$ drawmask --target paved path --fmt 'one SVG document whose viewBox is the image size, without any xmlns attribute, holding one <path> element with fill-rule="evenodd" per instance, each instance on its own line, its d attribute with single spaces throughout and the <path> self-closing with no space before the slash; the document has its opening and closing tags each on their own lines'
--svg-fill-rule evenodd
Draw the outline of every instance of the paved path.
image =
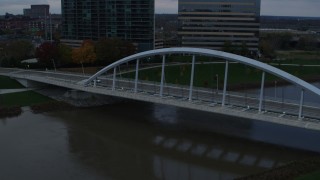
<svg viewBox="0 0 320 180">
<path fill-rule="evenodd" d="M 23 88 L 21 89 L 0 89 L 0 94 L 7 94 L 21 92 L 33 90 L 35 89 L 29 88 Z"/>
</svg>

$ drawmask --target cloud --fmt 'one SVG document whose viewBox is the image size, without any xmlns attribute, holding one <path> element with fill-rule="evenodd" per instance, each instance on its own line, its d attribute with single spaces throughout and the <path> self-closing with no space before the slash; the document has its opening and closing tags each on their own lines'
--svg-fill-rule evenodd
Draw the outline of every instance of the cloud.
<svg viewBox="0 0 320 180">
<path fill-rule="evenodd" d="M 261 15 L 270 15 L 293 16 L 309 16 L 320 17 L 320 13 L 319 9 L 320 5 L 320 0 L 261 0 Z M 56 13 L 61 13 L 61 0 L 0 0 L 0 15 L 7 12 L 15 14 L 22 14 L 24 8 L 30 8 L 30 4 L 49 4 L 50 6 L 51 12 Z M 156 13 L 177 13 L 178 9 L 178 0 L 155 0 L 156 8 Z"/>
<path fill-rule="evenodd" d="M 178 0 L 155 0 L 155 7 L 156 7 L 155 9 L 156 13 L 177 13 L 178 11 Z"/>
<path fill-rule="evenodd" d="M 261 14 L 264 15 L 269 15 L 290 16 L 309 16 L 320 17 L 320 13 L 319 9 L 320 5 L 320 1 L 318 0 L 261 0 Z"/>
<path fill-rule="evenodd" d="M 6 13 L 6 12 L 14 14 L 21 14 L 23 13 L 23 9 L 28 8 L 33 4 L 49 4 L 50 6 L 51 12 L 57 13 L 61 13 L 61 0 L 0 0 L 0 15 L 2 15 Z"/>
</svg>

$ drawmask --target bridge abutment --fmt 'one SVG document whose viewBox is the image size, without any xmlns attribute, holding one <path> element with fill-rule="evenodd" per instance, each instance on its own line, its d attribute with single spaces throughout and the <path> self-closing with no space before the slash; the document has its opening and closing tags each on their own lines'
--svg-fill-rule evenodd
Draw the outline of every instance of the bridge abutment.
<svg viewBox="0 0 320 180">
<path fill-rule="evenodd" d="M 38 88 L 43 87 L 48 85 L 43 83 L 42 83 L 26 79 L 18 78 L 13 78 L 20 83 L 22 85 L 27 88 Z"/>
</svg>

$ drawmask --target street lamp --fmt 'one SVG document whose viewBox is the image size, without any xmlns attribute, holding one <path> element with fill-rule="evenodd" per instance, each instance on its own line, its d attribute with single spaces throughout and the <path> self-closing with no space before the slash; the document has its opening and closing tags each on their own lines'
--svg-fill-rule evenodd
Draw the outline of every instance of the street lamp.
<svg viewBox="0 0 320 180">
<path fill-rule="evenodd" d="M 277 97 L 277 81 L 275 81 L 275 90 L 274 88 L 275 100 Z"/>
<path fill-rule="evenodd" d="M 0 62 L 0 66 L 1 68 L 2 60 L 4 56 L 2 53 L 3 52 L 3 48 L 1 46 L 0 49 L 0 56 L 1 54 Z"/>
<path fill-rule="evenodd" d="M 219 90 L 218 87 L 218 82 L 219 84 L 218 78 L 218 74 L 216 74 L 216 84 L 217 88 L 216 86 L 217 90 L 217 94 Z"/>
<path fill-rule="evenodd" d="M 55 64 L 54 59 L 52 59 L 54 70 L 56 73 L 56 68 Z"/>
<path fill-rule="evenodd" d="M 82 61 L 80 61 L 82 68 L 83 76 L 85 76 L 84 68 L 83 65 Z"/>
</svg>

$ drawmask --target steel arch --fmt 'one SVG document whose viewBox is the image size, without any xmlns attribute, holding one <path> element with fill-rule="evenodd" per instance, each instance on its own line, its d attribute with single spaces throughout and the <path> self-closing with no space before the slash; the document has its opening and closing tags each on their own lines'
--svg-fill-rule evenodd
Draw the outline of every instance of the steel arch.
<svg viewBox="0 0 320 180">
<path fill-rule="evenodd" d="M 308 90 L 319 96 L 320 96 L 320 89 L 308 83 L 303 80 L 284 71 L 269 65 L 256 60 L 241 56 L 225 52 L 215 50 L 196 48 L 188 48 L 182 47 L 180 48 L 167 48 L 147 51 L 136 54 L 126 57 L 111 64 L 99 71 L 88 79 L 81 83 L 87 84 L 103 74 L 108 71 L 124 63 L 138 59 L 157 55 L 178 54 L 189 54 L 206 56 L 211 57 L 215 57 L 225 59 L 228 61 L 232 61 L 241 63 L 264 71 L 281 78 L 298 86 L 305 90 Z"/>
</svg>

